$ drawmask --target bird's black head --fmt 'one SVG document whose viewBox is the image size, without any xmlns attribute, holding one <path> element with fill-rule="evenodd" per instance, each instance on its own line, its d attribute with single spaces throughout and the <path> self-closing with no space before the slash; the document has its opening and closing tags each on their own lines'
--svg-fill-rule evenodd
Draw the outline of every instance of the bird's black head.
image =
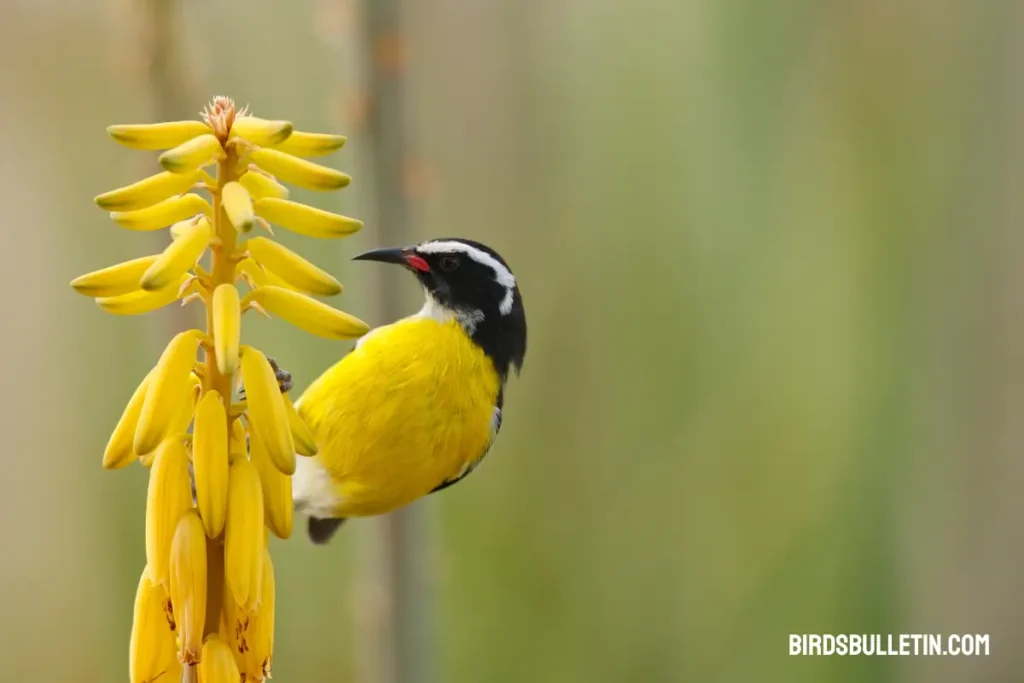
<svg viewBox="0 0 1024 683">
<path fill-rule="evenodd" d="M 516 281 L 507 264 L 497 252 L 478 242 L 457 238 L 441 238 L 427 241 L 411 247 L 378 249 L 356 256 L 355 260 L 372 260 L 403 265 L 415 274 L 426 291 L 427 299 L 424 314 L 433 316 L 455 318 L 472 338 L 492 358 L 499 373 L 505 378 L 511 365 L 521 371 L 526 349 L 526 324 L 524 307 Z"/>
</svg>

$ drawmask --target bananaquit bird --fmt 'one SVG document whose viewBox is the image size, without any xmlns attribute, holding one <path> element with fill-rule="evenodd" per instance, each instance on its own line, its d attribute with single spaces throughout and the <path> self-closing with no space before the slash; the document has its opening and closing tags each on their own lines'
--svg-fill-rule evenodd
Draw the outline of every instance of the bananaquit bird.
<svg viewBox="0 0 1024 683">
<path fill-rule="evenodd" d="M 316 544 L 326 543 L 346 518 L 383 514 L 461 481 L 482 461 L 502 424 L 503 391 L 511 366 L 520 371 L 525 357 L 527 328 L 522 300 L 514 277 L 504 260 L 493 250 L 476 242 L 460 239 L 434 239 L 413 247 L 377 249 L 354 258 L 398 264 L 415 274 L 425 291 L 426 301 L 419 313 L 370 331 L 349 354 L 319 377 L 295 404 L 317 442 L 319 452 L 314 458 L 299 458 L 292 482 L 296 510 L 309 516 L 308 534 Z"/>
</svg>

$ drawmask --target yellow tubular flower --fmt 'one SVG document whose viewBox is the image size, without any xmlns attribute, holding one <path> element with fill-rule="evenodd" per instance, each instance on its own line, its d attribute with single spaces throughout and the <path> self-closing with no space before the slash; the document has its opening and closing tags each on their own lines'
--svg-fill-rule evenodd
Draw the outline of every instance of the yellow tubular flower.
<svg viewBox="0 0 1024 683">
<path fill-rule="evenodd" d="M 275 582 L 273 565 L 269 551 L 264 551 L 262 565 L 263 574 L 261 584 L 260 601 L 249 618 L 248 649 L 245 655 L 245 666 L 246 680 L 263 681 L 271 677 L 273 643 L 274 637 Z"/>
<path fill-rule="evenodd" d="M 187 193 L 179 196 L 175 196 L 140 210 L 124 212 L 112 212 L 110 216 L 112 220 L 122 227 L 137 231 L 150 231 L 160 229 L 200 214 L 208 216 L 212 215 L 212 210 L 208 202 L 197 194 Z"/>
<path fill-rule="evenodd" d="M 196 222 L 195 217 L 193 217 L 188 219 L 178 222 L 170 226 L 169 232 L 172 239 L 176 240 L 190 233 Z"/>
<path fill-rule="evenodd" d="M 92 297 L 113 297 L 133 292 L 139 288 L 139 281 L 144 272 L 157 260 L 158 256 L 154 255 L 128 261 L 80 276 L 71 282 L 71 286 L 81 294 Z"/>
<path fill-rule="evenodd" d="M 269 533 L 288 539 L 293 529 L 292 481 L 297 454 L 315 455 L 316 443 L 261 351 L 241 344 L 241 314 L 250 307 L 277 315 L 307 330 L 333 338 L 352 338 L 366 332 L 366 324 L 299 293 L 328 296 L 342 292 L 340 282 L 297 254 L 263 237 L 239 241 L 258 223 L 269 229 L 269 222 L 311 237 L 341 238 L 360 229 L 362 222 L 288 200 L 283 181 L 316 190 L 339 189 L 351 181 L 346 174 L 299 158 L 326 155 L 342 147 L 345 137 L 293 131 L 290 122 L 252 117 L 226 97 L 216 97 L 197 121 L 112 126 L 107 130 L 117 142 L 136 149 L 165 150 L 159 159 L 164 171 L 94 198 L 116 223 L 135 232 L 168 228 L 172 241 L 163 252 L 88 273 L 72 281 L 73 289 L 94 299 L 102 309 L 121 316 L 147 313 L 180 299 L 200 302 L 206 309 L 206 330 L 189 330 L 174 337 L 128 401 L 102 455 L 105 469 L 120 469 L 135 460 L 150 468 L 145 515 L 146 567 L 137 590 L 129 657 L 130 683 L 260 683 L 271 676 L 276 599 L 273 566 L 268 547 Z M 232 404 L 239 379 L 245 381 L 246 401 Z M 240 277 L 252 290 L 242 299 L 235 284 Z M 203 168 L 216 161 L 215 175 Z M 210 262 L 197 265 L 208 250 Z M 210 193 L 210 202 L 193 192 Z"/>
<path fill-rule="evenodd" d="M 229 445 L 229 465 L 233 464 L 240 458 L 246 458 L 248 453 L 245 428 L 241 419 L 236 419 L 232 422 L 231 435 Z"/>
<path fill-rule="evenodd" d="M 187 433 L 193 417 L 196 398 L 200 388 L 198 378 L 194 375 L 190 375 L 188 388 L 183 399 L 177 404 L 174 418 L 170 420 L 168 430 L 168 439 L 180 438 L 184 440 L 188 439 Z M 150 467 L 158 450 L 137 456 L 139 461 L 144 467 Z M 188 452 L 189 457 L 191 461 L 191 452 Z"/>
<path fill-rule="evenodd" d="M 149 384 L 151 372 L 143 380 L 135 390 L 109 440 L 103 456 L 103 467 L 107 469 L 118 469 L 128 465 L 137 458 L 133 445 L 135 431 Z"/>
<path fill-rule="evenodd" d="M 252 258 L 246 258 L 239 261 L 238 268 L 241 278 L 254 287 L 259 287 L 268 284 L 268 275 Z"/>
<path fill-rule="evenodd" d="M 291 135 L 282 142 L 270 146 L 275 150 L 300 157 L 316 157 L 328 155 L 342 148 L 346 141 L 345 137 L 340 135 L 322 134 L 292 131 Z"/>
<path fill-rule="evenodd" d="M 148 291 L 155 291 L 167 287 L 194 266 L 210 243 L 212 227 L 209 220 L 203 217 L 170 244 L 144 274 L 140 281 L 141 289 Z"/>
<path fill-rule="evenodd" d="M 251 615 L 243 608 L 238 607 L 231 595 L 230 589 L 225 580 L 222 588 L 224 597 L 221 615 L 221 621 L 218 631 L 222 640 L 227 644 L 234 654 L 236 663 L 240 672 L 244 672 L 246 661 L 245 654 L 249 649 L 249 629 L 251 621 Z"/>
<path fill-rule="evenodd" d="M 283 181 L 311 190 L 328 190 L 339 189 L 348 185 L 351 181 L 351 177 L 337 170 L 322 166 L 274 149 L 262 148 L 251 151 L 250 157 L 261 168 Z"/>
<path fill-rule="evenodd" d="M 220 141 L 211 132 L 189 140 L 176 147 L 161 154 L 158 161 L 164 169 L 173 173 L 192 173 L 224 156 L 224 154 Z"/>
<path fill-rule="evenodd" d="M 196 410 L 193 446 L 193 461 L 197 503 L 206 533 L 210 538 L 217 538 L 224 528 L 227 505 L 229 456 L 228 449 L 228 428 L 225 409 L 220 394 L 212 390 L 205 393 L 199 402 Z"/>
<path fill-rule="evenodd" d="M 158 583 L 154 582 L 147 567 L 142 573 L 137 590 L 134 607 L 134 616 L 130 639 L 129 671 L 131 683 L 149 683 L 170 672 L 176 668 L 174 624 L 167 611 L 168 601 L 166 592 Z"/>
<path fill-rule="evenodd" d="M 256 171 L 248 171 L 240 177 L 238 182 L 248 191 L 253 200 L 256 200 L 267 197 L 283 199 L 287 199 L 289 195 L 287 188 L 268 176 Z"/>
<path fill-rule="evenodd" d="M 238 182 L 231 181 L 222 187 L 222 205 L 230 221 L 235 228 L 244 232 L 251 231 L 255 217 L 251 198 L 247 190 Z"/>
<path fill-rule="evenodd" d="M 311 457 L 317 454 L 318 448 L 310 431 L 287 394 L 282 394 L 288 418 L 289 426 L 291 430 L 297 453 L 307 457 Z"/>
<path fill-rule="evenodd" d="M 264 286 L 249 292 L 242 301 L 243 308 L 250 303 L 256 303 L 267 311 L 312 334 L 327 338 L 340 340 L 357 338 L 369 332 L 369 327 L 362 321 L 350 315 L 337 310 L 323 303 L 296 292 L 273 286 Z"/>
<path fill-rule="evenodd" d="M 170 432 L 175 418 L 180 412 L 180 405 L 186 398 L 190 385 L 190 373 L 194 363 L 199 331 L 192 330 L 177 334 L 165 349 L 153 371 L 140 414 L 134 440 L 134 451 L 140 455 L 150 453 Z"/>
<path fill-rule="evenodd" d="M 124 187 L 96 196 L 95 201 L 100 208 L 109 211 L 120 212 L 140 210 L 179 194 L 186 192 L 194 186 L 201 176 L 199 172 L 177 174 L 165 171 Z"/>
<path fill-rule="evenodd" d="M 172 421 L 170 430 L 171 438 L 179 436 L 186 438 L 189 427 L 193 420 L 193 416 L 201 393 L 201 380 L 193 373 L 189 373 L 188 386 L 185 397 L 178 406 L 178 411 L 175 417 Z"/>
<path fill-rule="evenodd" d="M 286 140 L 292 133 L 292 123 L 287 121 L 273 121 L 250 116 L 243 116 L 235 119 L 230 130 L 231 137 L 239 137 L 251 143 L 262 146 L 278 144 Z"/>
<path fill-rule="evenodd" d="M 239 264 L 239 271 L 246 276 L 251 283 L 257 287 L 271 285 L 289 289 L 293 288 L 291 286 L 275 274 L 265 270 L 258 265 L 252 258 L 245 258 Z"/>
<path fill-rule="evenodd" d="M 231 375 L 236 371 L 238 365 L 241 322 L 241 312 L 238 292 L 234 285 L 225 283 L 217 286 L 213 294 L 211 305 L 215 353 L 218 369 L 222 374 Z"/>
<path fill-rule="evenodd" d="M 346 237 L 360 230 L 363 225 L 361 221 L 284 199 L 266 197 L 257 200 L 254 204 L 254 210 L 257 215 L 269 222 L 283 227 L 293 232 L 307 236 L 321 239 Z"/>
<path fill-rule="evenodd" d="M 192 506 L 191 486 L 188 468 L 188 461 L 184 444 L 177 440 L 168 440 L 162 444 L 155 457 L 149 476 L 146 511 L 146 547 L 147 563 L 154 582 L 168 587 L 169 561 L 172 541 L 178 521 Z"/>
<path fill-rule="evenodd" d="M 179 299 L 184 295 L 180 288 L 191 278 L 186 274 L 182 274 L 177 281 L 173 281 L 163 288 L 157 291 L 145 291 L 140 289 L 121 295 L 96 298 L 96 302 L 99 307 L 110 313 L 118 315 L 138 315 L 151 312 L 167 305 Z"/>
<path fill-rule="evenodd" d="M 115 125 L 107 127 L 107 132 L 116 142 L 131 148 L 141 150 L 152 150 L 169 149 L 177 146 L 195 137 L 211 132 L 210 127 L 199 121 L 180 121 L 151 124 L 129 125 Z"/>
<path fill-rule="evenodd" d="M 233 600 L 225 600 L 221 609 L 219 626 L 217 633 L 221 640 L 226 643 L 234 655 L 235 653 L 236 666 L 240 665 L 244 665 L 244 660 L 237 654 L 236 639 L 237 632 L 233 616 Z M 224 595 L 229 595 L 229 590 L 224 585 Z"/>
<path fill-rule="evenodd" d="M 253 436 L 260 439 L 266 448 L 273 463 L 283 473 L 290 476 L 295 472 L 295 447 L 288 421 L 287 414 L 273 369 L 263 354 L 252 347 L 245 347 L 241 359 L 241 369 L 246 392 L 248 415 Z"/>
<path fill-rule="evenodd" d="M 199 683 L 238 683 L 241 679 L 240 673 L 231 649 L 215 634 L 210 634 L 202 645 L 202 659 L 199 665 Z"/>
<path fill-rule="evenodd" d="M 278 470 L 272 462 L 266 448 L 258 437 L 252 437 L 250 441 L 251 461 L 259 476 L 263 499 L 266 526 L 279 538 L 286 539 L 290 537 L 292 529 L 293 511 L 292 489 L 290 478 Z"/>
<path fill-rule="evenodd" d="M 262 493 L 258 474 L 252 463 L 243 458 L 230 467 L 227 519 L 225 531 L 225 578 L 236 606 L 247 607 L 257 602 L 262 573 L 260 562 L 264 548 L 264 514 Z"/>
<path fill-rule="evenodd" d="M 275 242 L 263 237 L 257 237 L 247 240 L 246 246 L 252 258 L 266 270 L 272 272 L 296 289 L 313 294 L 328 296 L 339 294 L 342 290 L 341 284 L 329 274 L 306 260 L 298 254 Z"/>
<path fill-rule="evenodd" d="M 199 660 L 207 609 L 207 567 L 206 536 L 201 522 L 195 510 L 190 510 L 182 515 L 176 526 L 170 550 L 169 590 L 178 632 L 179 660 L 185 664 L 194 664 Z"/>
</svg>

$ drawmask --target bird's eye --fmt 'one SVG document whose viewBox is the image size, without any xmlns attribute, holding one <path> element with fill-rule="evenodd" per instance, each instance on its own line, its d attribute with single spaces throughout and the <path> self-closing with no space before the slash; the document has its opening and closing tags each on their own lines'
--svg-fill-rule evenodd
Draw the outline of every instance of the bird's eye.
<svg viewBox="0 0 1024 683">
<path fill-rule="evenodd" d="M 449 272 L 453 271 L 458 268 L 459 264 L 459 259 L 455 256 L 444 256 L 440 261 L 440 266 L 443 271 Z"/>
</svg>

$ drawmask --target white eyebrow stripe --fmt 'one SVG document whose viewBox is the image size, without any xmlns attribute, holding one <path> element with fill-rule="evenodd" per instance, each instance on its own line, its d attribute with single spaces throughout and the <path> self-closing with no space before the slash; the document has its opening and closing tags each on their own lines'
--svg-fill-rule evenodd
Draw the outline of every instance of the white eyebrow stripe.
<svg viewBox="0 0 1024 683">
<path fill-rule="evenodd" d="M 475 261 L 492 269 L 495 274 L 495 280 L 506 288 L 506 293 L 499 306 L 500 311 L 504 316 L 511 312 L 514 298 L 514 289 L 516 285 L 516 278 L 502 263 L 486 252 L 465 243 L 454 241 L 434 241 L 421 244 L 415 250 L 426 254 L 450 252 L 457 252 L 464 253 Z"/>
<path fill-rule="evenodd" d="M 506 287 L 515 287 L 516 279 L 504 265 L 488 253 L 469 245 L 460 242 L 450 241 L 426 242 L 415 249 L 423 253 L 461 252 L 483 265 L 490 267 L 495 273 L 497 282 Z"/>
</svg>

